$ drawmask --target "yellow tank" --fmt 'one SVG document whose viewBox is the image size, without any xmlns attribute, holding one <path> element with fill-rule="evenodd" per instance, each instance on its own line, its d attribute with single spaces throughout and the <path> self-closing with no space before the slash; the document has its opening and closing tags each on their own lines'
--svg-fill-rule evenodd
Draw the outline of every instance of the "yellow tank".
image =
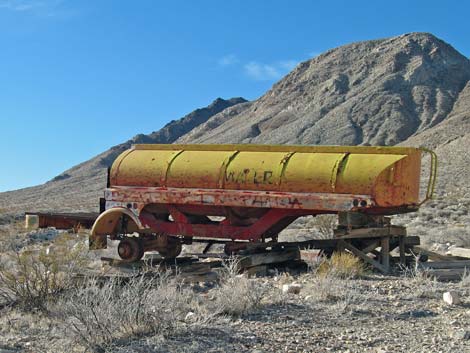
<svg viewBox="0 0 470 353">
<path fill-rule="evenodd" d="M 416 148 L 394 147 L 307 146 L 241 145 L 174 145 L 136 145 L 121 154 L 112 165 L 110 176 L 110 187 L 128 186 L 143 187 L 162 187 L 201 189 L 251 190 L 255 191 L 354 194 L 370 195 L 374 200 L 377 207 L 399 207 L 419 204 L 419 194 L 421 159 L 421 150 Z M 432 185 L 435 181 L 431 179 L 428 188 L 428 197 Z"/>
</svg>

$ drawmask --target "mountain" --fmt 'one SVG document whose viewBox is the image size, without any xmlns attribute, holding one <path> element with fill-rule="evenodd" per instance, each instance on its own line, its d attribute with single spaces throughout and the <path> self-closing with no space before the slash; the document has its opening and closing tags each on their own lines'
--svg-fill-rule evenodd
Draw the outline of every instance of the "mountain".
<svg viewBox="0 0 470 353">
<path fill-rule="evenodd" d="M 437 125 L 449 116 L 460 93 L 470 79 L 470 61 L 446 43 L 427 33 L 412 33 L 396 37 L 356 43 L 333 49 L 313 59 L 301 63 L 264 95 L 237 114 L 228 118 L 225 112 L 219 113 L 187 134 L 179 138 L 177 142 L 218 143 L 227 142 L 293 144 L 350 145 L 394 145 Z"/>
<path fill-rule="evenodd" d="M 97 200 L 105 184 L 105 169 L 120 152 L 136 142 L 155 143 L 238 143 L 373 145 L 393 145 L 400 144 L 435 148 L 440 158 L 439 193 L 446 193 L 458 186 L 468 188 L 470 162 L 465 148 L 470 141 L 470 61 L 448 44 L 429 33 L 411 33 L 395 37 L 354 43 L 330 50 L 299 65 L 257 100 L 248 102 L 240 98 L 228 101 L 216 100 L 210 107 L 195 112 L 149 135 L 141 135 L 65 172 L 44 185 L 0 194 L 0 208 L 19 211 L 29 209 L 82 210 L 96 209 Z"/>
<path fill-rule="evenodd" d="M 438 193 L 449 193 L 457 196 L 458 200 L 462 201 L 462 198 L 468 199 L 468 206 L 470 206 L 470 153 L 468 152 L 470 144 L 470 83 L 469 81 L 461 92 L 450 113 L 446 119 L 439 124 L 407 139 L 401 145 L 424 147 L 434 150 L 438 157 L 438 178 L 437 189 Z"/>
<path fill-rule="evenodd" d="M 147 135 L 141 134 L 100 154 L 95 157 L 64 172 L 46 183 L 41 185 L 8 192 L 0 193 L 0 209 L 4 212 L 22 212 L 30 210 L 37 211 L 41 210 L 45 211 L 52 210 L 58 211 L 97 210 L 99 197 L 101 197 L 106 184 L 106 170 L 118 155 L 135 143 L 171 143 L 181 136 L 187 133 L 216 114 L 230 107 L 248 102 L 243 98 L 238 97 L 227 100 L 218 98 L 206 107 L 198 109 L 179 119 L 171 121 L 160 130 Z"/>
</svg>

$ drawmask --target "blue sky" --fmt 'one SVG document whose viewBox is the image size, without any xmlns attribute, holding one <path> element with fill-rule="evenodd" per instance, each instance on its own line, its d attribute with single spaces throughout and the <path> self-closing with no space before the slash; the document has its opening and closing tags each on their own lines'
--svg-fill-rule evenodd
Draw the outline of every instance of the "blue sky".
<svg viewBox="0 0 470 353">
<path fill-rule="evenodd" d="M 305 1 L 295 0 L 284 1 L 228 0 L 221 1 L 95 0 L 0 0 L 0 191 L 15 189 L 45 182 L 68 168 L 140 133 L 148 133 L 157 130 L 170 120 L 178 118 L 198 107 L 206 106 L 217 97 L 242 96 L 250 100 L 259 97 L 296 64 L 331 48 L 355 41 L 392 36 L 415 31 L 431 32 L 449 43 L 468 57 L 470 53 L 468 17 L 470 6 L 458 1 Z"/>
</svg>

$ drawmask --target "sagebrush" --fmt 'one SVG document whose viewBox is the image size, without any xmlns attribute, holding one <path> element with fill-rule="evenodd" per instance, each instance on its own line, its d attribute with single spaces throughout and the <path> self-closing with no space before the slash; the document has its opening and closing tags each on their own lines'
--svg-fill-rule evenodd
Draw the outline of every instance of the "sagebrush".
<svg viewBox="0 0 470 353">
<path fill-rule="evenodd" d="M 148 335 L 163 335 L 174 334 L 189 325 L 201 324 L 211 319 L 211 314 L 199 303 L 198 299 L 190 289 L 182 285 L 177 278 L 171 276 L 167 273 L 154 274 L 150 278 L 145 274 L 138 277 L 125 279 L 121 278 L 108 279 L 103 284 L 96 278 L 89 278 L 62 296 L 60 300 L 54 307 L 55 316 L 62 320 L 74 339 L 79 343 L 92 351 L 103 351 L 108 347 L 121 340 L 126 340 Z"/>
<path fill-rule="evenodd" d="M 11 251 L 3 255 L 0 264 L 0 297 L 4 302 L 17 305 L 24 310 L 30 310 L 34 309 L 45 310 L 49 301 L 55 299 L 58 294 L 72 286 L 74 274 L 81 268 L 84 261 L 84 248 L 79 246 L 74 249 L 65 251 L 53 251 L 49 248 L 43 248 L 36 250 L 27 250 Z"/>
<path fill-rule="evenodd" d="M 224 262 L 224 269 L 221 274 L 221 279 L 219 285 L 215 290 L 214 296 L 215 300 L 215 306 L 214 310 L 220 314 L 228 314 L 234 316 L 238 316 L 243 315 L 261 306 L 263 299 L 269 289 L 256 280 L 239 273 L 239 259 L 231 258 Z"/>
</svg>

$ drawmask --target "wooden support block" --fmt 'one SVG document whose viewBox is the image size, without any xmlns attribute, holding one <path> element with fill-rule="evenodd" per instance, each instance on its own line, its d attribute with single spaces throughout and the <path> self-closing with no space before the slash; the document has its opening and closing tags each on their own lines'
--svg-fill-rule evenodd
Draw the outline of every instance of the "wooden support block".
<svg viewBox="0 0 470 353">
<path fill-rule="evenodd" d="M 133 262 L 127 262 L 123 260 L 114 258 L 105 257 L 101 257 L 101 261 L 106 262 L 111 266 L 113 267 L 122 268 L 133 270 L 137 270 L 144 266 L 145 262 L 141 260 Z"/>
<path fill-rule="evenodd" d="M 374 250 L 380 246 L 380 241 L 374 241 L 366 247 L 362 249 L 362 253 L 363 252 L 366 254 L 370 253 L 373 249 Z"/>
<path fill-rule="evenodd" d="M 420 254 L 428 256 L 429 259 L 435 261 L 451 261 L 460 260 L 461 258 L 456 256 L 442 255 L 438 253 L 424 249 L 424 248 L 416 246 L 413 246 L 412 251 L 412 252 L 416 254 Z"/>
<path fill-rule="evenodd" d="M 244 272 L 249 276 L 266 276 L 267 272 L 267 265 L 260 265 L 252 267 L 246 269 Z"/>
<path fill-rule="evenodd" d="M 324 250 L 335 249 L 337 245 L 338 239 L 311 239 L 306 241 L 296 242 L 286 242 L 278 243 L 279 246 L 283 246 L 285 248 L 308 249 L 319 249 Z"/>
<path fill-rule="evenodd" d="M 206 258 L 199 261 L 209 264 L 210 267 L 213 268 L 222 267 L 223 265 L 223 261 L 222 259 L 212 258 Z"/>
<path fill-rule="evenodd" d="M 407 236 L 403 237 L 406 246 L 415 246 L 420 245 L 420 237 L 418 236 Z"/>
<path fill-rule="evenodd" d="M 211 272 L 201 273 L 202 274 L 186 273 L 180 275 L 180 276 L 184 281 L 193 283 L 200 282 L 212 282 L 217 281 L 219 277 L 218 273 L 214 271 L 209 271 Z"/>
<path fill-rule="evenodd" d="M 345 242 L 343 241 L 339 241 L 337 242 L 336 251 L 339 252 L 344 252 L 346 248 L 345 247 Z"/>
<path fill-rule="evenodd" d="M 199 263 L 194 263 L 188 266 L 176 266 L 175 269 L 182 274 L 201 274 L 206 273 L 211 271 L 211 268 L 210 263 L 204 262 L 197 262 Z"/>
<path fill-rule="evenodd" d="M 442 261 L 424 262 L 419 264 L 421 268 L 430 269 L 463 269 L 468 268 L 466 269 L 470 270 L 470 260 L 459 260 L 457 261 Z"/>
<path fill-rule="evenodd" d="M 272 251 L 263 253 L 246 255 L 247 256 L 241 256 L 239 263 L 240 268 L 243 269 L 260 265 L 266 264 L 286 262 L 287 261 L 300 259 L 300 251 L 297 249 L 288 249 L 281 251 Z"/>
<path fill-rule="evenodd" d="M 388 273 L 390 269 L 390 238 L 388 237 L 383 237 L 381 240 L 381 254 L 380 259 L 381 257 L 381 263 L 385 269 L 386 273 Z"/>
<path fill-rule="evenodd" d="M 465 269 L 432 269 L 428 271 L 427 272 L 428 275 L 435 278 L 440 281 L 460 281 L 465 273 Z"/>
<path fill-rule="evenodd" d="M 406 228 L 399 226 L 387 226 L 389 227 L 377 228 L 361 228 L 349 230 L 342 229 L 338 229 L 334 230 L 334 235 L 339 238 L 347 239 L 356 238 L 376 238 L 392 236 L 406 236 Z"/>
<path fill-rule="evenodd" d="M 405 237 L 399 237 L 399 248 L 400 264 L 404 266 L 406 263 L 405 245 Z"/>
<path fill-rule="evenodd" d="M 351 244 L 343 240 L 340 241 L 344 243 L 343 244 L 344 248 L 352 252 L 352 253 L 360 258 L 364 261 L 369 264 L 383 273 L 388 273 L 388 269 L 383 266 L 382 264 L 375 260 L 371 258 L 355 247 Z"/>
<path fill-rule="evenodd" d="M 456 247 L 449 249 L 449 251 L 450 255 L 458 257 L 469 258 L 470 258 L 470 249 L 461 247 Z"/>
<path fill-rule="evenodd" d="M 398 264 L 406 266 L 414 266 L 416 262 L 416 258 L 414 256 L 410 255 L 406 255 L 404 261 L 404 263 L 401 263 L 401 260 L 399 256 L 390 256 L 390 260 L 391 266 L 397 264 Z"/>
</svg>

